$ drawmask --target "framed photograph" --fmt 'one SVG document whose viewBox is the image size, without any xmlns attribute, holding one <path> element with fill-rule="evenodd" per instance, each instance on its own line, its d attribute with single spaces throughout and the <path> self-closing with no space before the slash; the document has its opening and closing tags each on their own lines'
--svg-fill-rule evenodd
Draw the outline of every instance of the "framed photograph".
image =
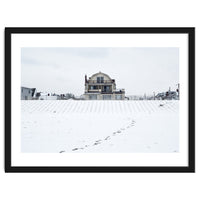
<svg viewBox="0 0 200 200">
<path fill-rule="evenodd" d="M 195 35 L 195 28 L 188 27 L 178 28 L 113 28 L 13 28 L 5 28 L 5 172 L 142 172 L 195 172 Z"/>
</svg>

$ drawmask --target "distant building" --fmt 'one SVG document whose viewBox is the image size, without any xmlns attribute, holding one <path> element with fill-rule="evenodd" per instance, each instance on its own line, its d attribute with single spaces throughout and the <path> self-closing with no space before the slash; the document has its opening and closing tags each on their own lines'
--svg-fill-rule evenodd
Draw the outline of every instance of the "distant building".
<svg viewBox="0 0 200 200">
<path fill-rule="evenodd" d="M 62 97 L 56 94 L 46 93 L 42 93 L 41 91 L 39 98 L 37 99 L 42 100 L 60 100 L 61 98 Z"/>
<path fill-rule="evenodd" d="M 85 89 L 84 98 L 87 100 L 124 100 L 125 98 L 125 90 L 123 89 L 116 89 L 116 85 L 115 80 L 110 78 L 107 74 L 100 72 L 93 75 L 87 79 L 87 75 L 85 75 Z"/>
<path fill-rule="evenodd" d="M 21 100 L 31 100 L 35 98 L 36 96 L 36 92 L 37 94 L 36 89 L 37 88 L 33 88 L 21 87 Z"/>
<path fill-rule="evenodd" d="M 178 93 L 175 91 L 168 91 L 166 92 L 158 93 L 155 97 L 155 99 L 160 100 L 178 100 L 179 98 Z"/>
</svg>

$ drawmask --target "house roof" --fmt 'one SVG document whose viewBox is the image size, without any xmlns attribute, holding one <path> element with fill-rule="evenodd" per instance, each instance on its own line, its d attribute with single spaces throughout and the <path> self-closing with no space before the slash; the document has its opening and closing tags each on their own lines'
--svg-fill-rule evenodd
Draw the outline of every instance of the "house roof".
<svg viewBox="0 0 200 200">
<path fill-rule="evenodd" d="M 29 90 L 35 89 L 37 88 L 30 88 L 21 86 L 21 88 L 26 89 L 31 89 Z"/>
<path fill-rule="evenodd" d="M 103 75 L 107 77 L 109 77 L 107 78 L 111 80 L 110 76 L 104 73 L 100 72 L 99 72 L 94 74 L 89 78 L 93 79 L 92 78 L 99 75 Z"/>
</svg>

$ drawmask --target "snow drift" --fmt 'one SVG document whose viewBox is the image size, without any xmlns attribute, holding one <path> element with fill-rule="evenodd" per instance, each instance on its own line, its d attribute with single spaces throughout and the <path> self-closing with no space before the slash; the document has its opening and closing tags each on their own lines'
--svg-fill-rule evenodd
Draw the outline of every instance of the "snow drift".
<svg viewBox="0 0 200 200">
<path fill-rule="evenodd" d="M 141 153 L 175 153 L 179 151 L 179 101 L 78 101 L 70 100 L 66 101 L 56 100 L 41 101 L 21 100 L 21 151 L 27 153 L 65 153 L 69 152 L 80 153 Z"/>
</svg>

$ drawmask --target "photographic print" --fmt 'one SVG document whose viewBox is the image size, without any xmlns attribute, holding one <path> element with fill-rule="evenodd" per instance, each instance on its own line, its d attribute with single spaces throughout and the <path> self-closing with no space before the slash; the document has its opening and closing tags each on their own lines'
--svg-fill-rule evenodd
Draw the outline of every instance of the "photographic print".
<svg viewBox="0 0 200 200">
<path fill-rule="evenodd" d="M 6 55 L 6 86 L 7 100 L 6 105 L 7 125 L 5 133 L 5 165 L 6 171 L 49 172 L 194 172 L 194 102 L 194 63 L 194 28 L 188 28 L 39 28 L 6 28 Z M 8 114 L 12 106 L 11 115 Z"/>
<path fill-rule="evenodd" d="M 79 152 L 120 153 L 124 152 L 129 153 L 146 153 L 150 152 L 163 153 L 179 152 L 179 48 L 86 48 L 22 48 L 21 55 L 22 62 L 21 75 L 21 140 L 22 138 L 21 148 L 22 152 L 35 153 L 56 153 Z"/>
</svg>

